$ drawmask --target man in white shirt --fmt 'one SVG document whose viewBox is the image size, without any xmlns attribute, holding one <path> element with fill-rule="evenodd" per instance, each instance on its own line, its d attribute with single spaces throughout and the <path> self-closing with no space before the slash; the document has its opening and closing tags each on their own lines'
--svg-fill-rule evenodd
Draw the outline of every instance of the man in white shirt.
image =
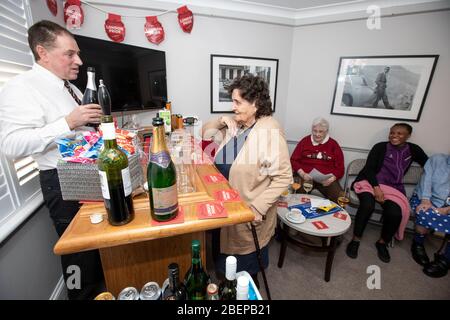
<svg viewBox="0 0 450 320">
<path fill-rule="evenodd" d="M 81 105 L 82 92 L 67 81 L 76 79 L 82 62 L 79 56 L 80 51 L 72 34 L 64 28 L 50 21 L 40 21 L 28 29 L 28 40 L 36 62 L 32 69 L 14 78 L 7 83 L 0 94 L 0 148 L 7 157 L 16 158 L 31 155 L 38 164 L 40 172 L 40 179 L 43 196 L 58 235 L 61 236 L 80 207 L 78 201 L 66 201 L 62 199 L 56 167 L 60 154 L 53 139 L 64 136 L 73 136 L 77 130 L 87 130 L 82 127 L 89 123 L 99 123 L 102 114 L 100 105 L 95 104 Z M 91 298 L 95 286 L 102 280 L 101 266 L 97 251 L 61 256 L 64 277 L 67 281 L 67 266 L 76 265 L 81 269 L 81 288 L 68 289 L 69 299 L 80 299 Z"/>
</svg>

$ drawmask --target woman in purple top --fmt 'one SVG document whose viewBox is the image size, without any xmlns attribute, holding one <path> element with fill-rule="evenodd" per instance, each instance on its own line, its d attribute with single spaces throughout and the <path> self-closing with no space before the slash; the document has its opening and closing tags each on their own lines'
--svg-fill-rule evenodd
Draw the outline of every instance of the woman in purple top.
<svg viewBox="0 0 450 320">
<path fill-rule="evenodd" d="M 367 180 L 373 188 L 373 194 L 368 192 L 364 192 L 357 194 L 360 202 L 355 218 L 353 237 L 352 241 L 348 245 L 346 251 L 347 255 L 352 258 L 356 258 L 358 254 L 359 244 L 365 228 L 375 208 L 375 202 L 379 202 L 383 209 L 383 222 L 380 239 L 375 243 L 379 259 L 386 263 L 390 261 L 390 256 L 387 247 L 387 243 L 389 243 L 400 225 L 402 217 L 401 209 L 399 205 L 393 201 L 384 199 L 384 194 L 380 187 L 380 183 L 396 189 L 405 195 L 405 190 L 402 181 L 405 174 L 413 162 L 417 162 L 423 167 L 428 159 L 424 151 L 418 145 L 407 142 L 412 132 L 412 128 L 409 124 L 403 123 L 398 123 L 390 128 L 389 141 L 375 144 L 369 153 L 366 163 L 364 167 L 355 179 L 354 183 L 360 181 Z"/>
</svg>

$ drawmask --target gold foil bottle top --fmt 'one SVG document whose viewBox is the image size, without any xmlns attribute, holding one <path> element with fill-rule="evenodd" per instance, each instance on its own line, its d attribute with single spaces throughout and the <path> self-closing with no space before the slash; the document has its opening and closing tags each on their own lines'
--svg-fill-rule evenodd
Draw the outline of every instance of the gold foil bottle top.
<svg viewBox="0 0 450 320">
<path fill-rule="evenodd" d="M 155 117 L 152 122 L 153 128 L 153 133 L 151 151 L 153 153 L 158 153 L 162 151 L 168 151 L 165 140 L 165 136 L 164 121 L 163 119 L 159 117 Z"/>
</svg>

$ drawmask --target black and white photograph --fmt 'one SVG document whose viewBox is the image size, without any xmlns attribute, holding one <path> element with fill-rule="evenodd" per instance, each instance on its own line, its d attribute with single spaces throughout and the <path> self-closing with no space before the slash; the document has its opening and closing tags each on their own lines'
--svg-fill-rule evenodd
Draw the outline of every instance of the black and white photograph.
<svg viewBox="0 0 450 320">
<path fill-rule="evenodd" d="M 235 79 L 249 73 L 262 77 L 267 83 L 269 87 L 272 104 L 272 109 L 275 110 L 276 87 L 278 60 L 276 59 L 257 58 L 219 55 L 211 55 L 211 113 L 227 113 L 231 112 L 231 104 L 232 100 L 230 95 L 227 90 L 227 86 Z"/>
<path fill-rule="evenodd" d="M 418 121 L 420 117 L 438 58 L 437 55 L 421 56 L 389 56 L 367 57 L 341 57 L 338 72 L 331 114 L 379 118 L 397 119 L 401 120 Z"/>
</svg>

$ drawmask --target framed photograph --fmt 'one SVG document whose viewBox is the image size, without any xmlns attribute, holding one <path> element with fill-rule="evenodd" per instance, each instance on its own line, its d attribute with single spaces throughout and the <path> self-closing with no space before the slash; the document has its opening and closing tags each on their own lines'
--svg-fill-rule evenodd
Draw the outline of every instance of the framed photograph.
<svg viewBox="0 0 450 320">
<path fill-rule="evenodd" d="M 439 55 L 411 55 L 409 56 L 375 56 L 341 57 L 338 70 L 332 106 L 331 114 L 373 118 L 392 119 L 410 121 L 419 121 Z"/>
<path fill-rule="evenodd" d="M 269 87 L 272 104 L 272 110 L 275 111 L 278 64 L 278 59 L 233 56 L 221 55 L 211 55 L 211 113 L 232 113 L 232 100 L 225 87 L 230 84 L 234 79 L 243 75 L 249 73 L 263 77 L 267 82 Z"/>
</svg>

